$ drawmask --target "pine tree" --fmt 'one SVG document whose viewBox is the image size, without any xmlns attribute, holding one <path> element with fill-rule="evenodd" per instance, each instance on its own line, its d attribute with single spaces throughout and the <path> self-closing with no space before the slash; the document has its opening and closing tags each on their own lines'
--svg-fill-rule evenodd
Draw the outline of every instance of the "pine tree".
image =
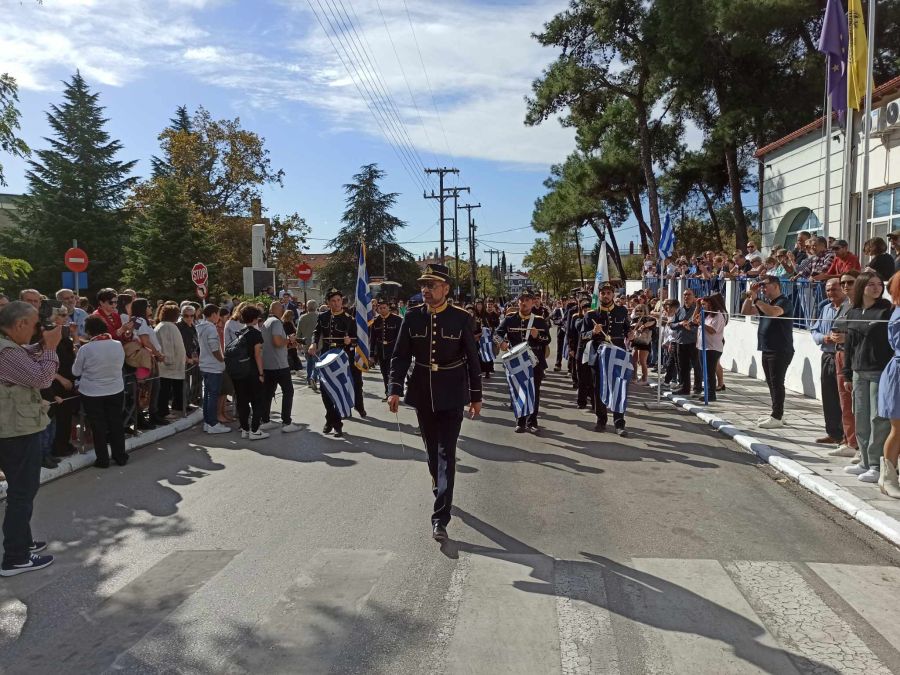
<svg viewBox="0 0 900 675">
<path fill-rule="evenodd" d="M 370 276 L 381 276 L 385 271 L 389 278 L 400 283 L 406 291 L 414 290 L 417 268 L 413 255 L 396 242 L 395 231 L 407 224 L 389 212 L 397 202 L 398 193 L 383 193 L 377 183 L 387 175 L 374 164 L 362 166 L 359 173 L 353 176 L 353 182 L 343 186 L 346 194 L 346 209 L 341 219 L 345 225 L 336 237 L 327 243 L 327 247 L 333 250 L 328 264 L 322 271 L 322 275 L 328 284 L 347 291 L 354 290 L 360 239 L 367 245 L 367 268 Z"/>
<path fill-rule="evenodd" d="M 20 228 L 4 234 L 0 247 L 29 262 L 34 269 L 28 280 L 38 288 L 49 291 L 59 286 L 64 254 L 75 238 L 91 259 L 90 286 L 95 289 L 105 285 L 118 286 L 122 261 L 121 249 L 125 239 L 125 214 L 121 209 L 127 193 L 137 179 L 129 176 L 136 161 L 122 162 L 115 158 L 123 148 L 119 140 L 112 140 L 104 128 L 108 120 L 103 117 L 103 107 L 98 104 L 99 94 L 91 92 L 79 71 L 65 85 L 62 105 L 51 105 L 47 118 L 54 136 L 46 139 L 49 149 L 38 150 L 27 174 L 29 192 L 20 200 L 20 211 L 15 217 Z"/>
<path fill-rule="evenodd" d="M 209 237 L 202 223 L 202 218 L 191 203 L 183 186 L 175 178 L 163 176 L 138 186 L 129 206 L 132 216 L 129 222 L 130 237 L 124 249 L 125 266 L 122 272 L 122 281 L 140 292 L 149 294 L 155 298 L 180 300 L 193 294 L 194 285 L 190 277 L 190 269 L 199 260 L 209 261 Z M 215 265 L 211 265 L 211 281 L 215 282 Z"/>
<path fill-rule="evenodd" d="M 193 127 L 192 120 L 186 105 L 181 105 L 176 108 L 175 116 L 170 119 L 170 123 L 166 130 L 176 132 L 193 133 Z M 151 158 L 152 172 L 154 178 L 171 175 L 174 171 L 174 167 L 165 159 L 154 156 Z"/>
<path fill-rule="evenodd" d="M 20 128 L 20 113 L 17 107 L 18 101 L 18 87 L 16 79 L 3 72 L 0 76 L 0 152 L 10 154 L 17 157 L 23 157 L 29 154 L 30 150 L 24 140 L 18 137 L 18 132 Z M 2 163 L 0 164 L 0 186 L 6 186 Z"/>
</svg>

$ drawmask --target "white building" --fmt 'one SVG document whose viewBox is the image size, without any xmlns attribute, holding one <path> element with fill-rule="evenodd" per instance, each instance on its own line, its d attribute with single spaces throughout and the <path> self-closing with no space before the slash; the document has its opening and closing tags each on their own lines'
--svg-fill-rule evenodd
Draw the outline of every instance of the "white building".
<svg viewBox="0 0 900 675">
<path fill-rule="evenodd" d="M 845 131 L 835 119 L 832 136 L 830 193 L 827 197 L 830 205 L 829 222 L 825 224 L 825 155 L 824 120 L 820 119 L 758 150 L 755 156 L 761 163 L 762 222 L 763 246 L 767 250 L 775 246 L 793 247 L 799 231 L 848 240 L 857 254 L 861 254 L 862 242 L 873 236 L 885 237 L 890 231 L 900 228 L 900 87 L 900 76 L 875 89 L 873 96 L 873 132 L 870 142 L 868 189 L 870 202 L 866 225 L 860 233 L 859 209 L 863 177 L 862 115 L 855 112 L 848 161 L 844 162 L 848 145 Z"/>
<path fill-rule="evenodd" d="M 517 295 L 529 285 L 529 278 L 526 272 L 516 271 L 511 273 L 506 274 L 504 282 L 504 291 L 507 296 L 512 297 Z"/>
</svg>

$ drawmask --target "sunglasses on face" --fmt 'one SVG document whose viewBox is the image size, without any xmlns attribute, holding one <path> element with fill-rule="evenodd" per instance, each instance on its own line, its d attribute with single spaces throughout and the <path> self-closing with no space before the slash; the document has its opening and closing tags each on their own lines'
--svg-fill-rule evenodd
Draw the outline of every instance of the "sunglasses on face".
<svg viewBox="0 0 900 675">
<path fill-rule="evenodd" d="M 841 281 L 840 284 L 842 286 L 850 286 L 854 285 L 855 281 L 851 280 L 847 281 Z"/>
<path fill-rule="evenodd" d="M 438 282 L 430 281 L 426 281 L 424 282 L 420 282 L 419 286 L 423 289 L 427 289 L 431 290 L 438 287 Z"/>
</svg>

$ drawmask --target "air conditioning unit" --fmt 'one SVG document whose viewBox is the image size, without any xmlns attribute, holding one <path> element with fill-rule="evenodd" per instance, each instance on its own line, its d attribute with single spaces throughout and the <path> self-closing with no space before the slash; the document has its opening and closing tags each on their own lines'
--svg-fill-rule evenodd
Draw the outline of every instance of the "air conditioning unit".
<svg viewBox="0 0 900 675">
<path fill-rule="evenodd" d="M 894 135 L 900 131 L 900 100 L 895 100 L 890 102 L 881 108 L 871 111 L 871 122 L 872 136 L 877 138 Z"/>
<path fill-rule="evenodd" d="M 900 100 L 895 100 L 887 104 L 883 109 L 883 113 L 884 125 L 886 129 L 900 127 Z"/>
</svg>

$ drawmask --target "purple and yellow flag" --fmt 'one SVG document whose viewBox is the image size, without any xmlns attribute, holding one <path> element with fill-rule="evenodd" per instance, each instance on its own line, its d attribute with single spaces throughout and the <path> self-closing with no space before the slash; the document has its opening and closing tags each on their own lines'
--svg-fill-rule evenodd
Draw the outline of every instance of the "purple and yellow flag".
<svg viewBox="0 0 900 675">
<path fill-rule="evenodd" d="M 848 49 L 848 27 L 842 9 L 841 0 L 828 0 L 825 12 L 825 16 L 818 44 L 818 51 L 826 55 L 828 73 L 827 92 L 831 99 L 832 110 L 842 115 L 847 110 L 847 96 L 848 92 L 847 77 Z"/>
</svg>

